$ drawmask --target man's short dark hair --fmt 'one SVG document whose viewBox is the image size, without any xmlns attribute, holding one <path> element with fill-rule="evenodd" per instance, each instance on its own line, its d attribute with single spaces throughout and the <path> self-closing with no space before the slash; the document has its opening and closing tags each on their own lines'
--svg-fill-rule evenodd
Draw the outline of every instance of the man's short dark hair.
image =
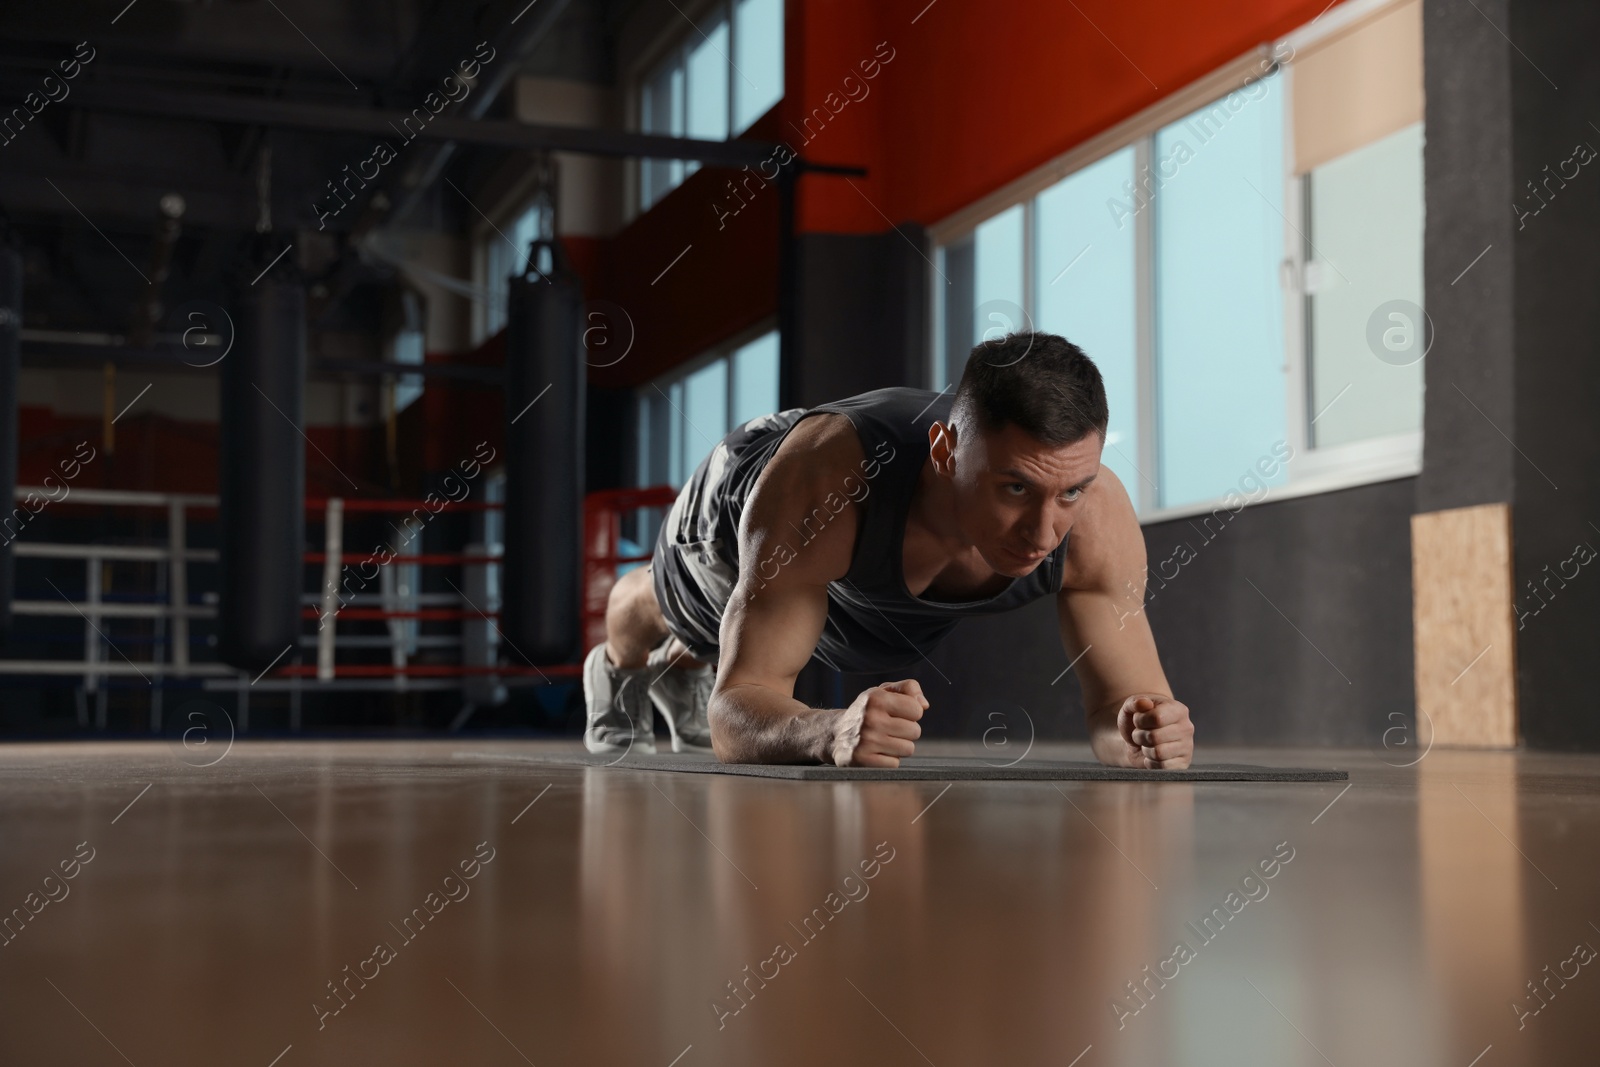
<svg viewBox="0 0 1600 1067">
<path fill-rule="evenodd" d="M 1074 443 L 1094 431 L 1104 437 L 1109 417 L 1102 376 L 1085 352 L 1059 335 L 1037 332 L 1019 332 L 977 345 L 969 356 L 953 402 L 951 421 L 961 430 L 975 423 L 986 434 L 1013 424 L 1031 437 L 1049 446 Z"/>
</svg>

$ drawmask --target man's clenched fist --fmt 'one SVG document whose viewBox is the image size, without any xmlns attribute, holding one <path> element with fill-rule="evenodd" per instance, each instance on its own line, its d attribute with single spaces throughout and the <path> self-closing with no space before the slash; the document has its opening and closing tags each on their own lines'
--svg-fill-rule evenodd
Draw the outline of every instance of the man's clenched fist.
<svg viewBox="0 0 1600 1067">
<path fill-rule="evenodd" d="M 1189 716 L 1189 709 L 1182 703 L 1161 695 L 1137 695 L 1126 698 L 1118 712 L 1117 727 L 1125 746 L 1125 765 L 1136 768 L 1159 769 L 1186 769 L 1192 760 L 1194 728 Z"/>
<path fill-rule="evenodd" d="M 919 721 L 928 705 L 917 680 L 909 679 L 871 688 L 861 692 L 843 716 L 850 721 L 860 714 L 860 732 L 848 765 L 862 767 L 898 767 L 900 759 L 911 756 L 921 732 Z"/>
</svg>

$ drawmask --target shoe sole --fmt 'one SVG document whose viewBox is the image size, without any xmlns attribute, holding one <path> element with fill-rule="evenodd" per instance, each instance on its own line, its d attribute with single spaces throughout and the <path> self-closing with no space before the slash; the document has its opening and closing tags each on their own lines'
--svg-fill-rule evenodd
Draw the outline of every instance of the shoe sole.
<svg viewBox="0 0 1600 1067">
<path fill-rule="evenodd" d="M 653 755 L 657 753 L 653 737 L 648 745 L 636 739 L 627 744 L 618 744 L 609 742 L 593 741 L 585 736 L 584 743 L 585 747 L 591 754 L 605 754 L 626 753 L 635 750 L 644 755 Z"/>
</svg>

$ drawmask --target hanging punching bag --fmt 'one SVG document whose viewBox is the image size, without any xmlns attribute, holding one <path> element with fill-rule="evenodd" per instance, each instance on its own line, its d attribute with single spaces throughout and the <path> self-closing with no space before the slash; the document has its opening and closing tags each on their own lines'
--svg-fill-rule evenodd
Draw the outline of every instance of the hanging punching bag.
<svg viewBox="0 0 1600 1067">
<path fill-rule="evenodd" d="M 14 575 L 11 542 L 19 531 L 21 516 L 16 514 L 15 490 L 20 433 L 17 398 L 19 371 L 19 337 L 22 313 L 22 263 L 19 254 L 10 248 L 0 248 L 0 644 L 5 641 L 11 628 Z"/>
<path fill-rule="evenodd" d="M 304 529 L 304 475 L 303 398 L 306 367 L 306 321 L 304 292 L 298 284 L 264 279 L 251 288 L 243 307 L 237 343 L 221 367 L 220 475 L 220 585 L 217 650 L 223 662 L 252 673 L 292 660 L 301 630 Z"/>
<path fill-rule="evenodd" d="M 556 241 L 534 241 L 524 276 L 510 278 L 506 338 L 506 472 L 501 620 L 502 650 L 535 663 L 575 662 L 581 651 L 581 523 L 584 482 L 586 368 L 582 338 L 584 299 L 580 284 Z M 548 262 L 547 273 L 536 266 Z"/>
</svg>

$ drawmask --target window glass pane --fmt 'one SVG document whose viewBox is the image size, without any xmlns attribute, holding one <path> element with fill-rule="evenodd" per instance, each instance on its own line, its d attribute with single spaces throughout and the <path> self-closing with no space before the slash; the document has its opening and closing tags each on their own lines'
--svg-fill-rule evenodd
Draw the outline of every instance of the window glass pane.
<svg viewBox="0 0 1600 1067">
<path fill-rule="evenodd" d="M 504 327 L 507 319 L 508 277 L 523 271 L 530 242 L 542 232 L 543 209 L 541 205 L 532 205 L 512 222 L 488 230 L 484 236 L 486 305 L 483 314 L 484 336 L 491 335 Z"/>
<path fill-rule="evenodd" d="M 644 132 L 675 136 L 684 136 L 684 72 L 681 56 L 675 55 L 666 61 L 646 86 L 641 101 L 641 123 Z M 646 160 L 641 162 L 641 199 L 643 207 L 648 208 L 683 179 L 683 160 Z"/>
<path fill-rule="evenodd" d="M 649 407 L 648 428 L 649 454 L 644 460 L 643 468 L 648 472 L 642 484 L 649 485 L 672 484 L 671 463 L 675 454 L 673 429 L 678 420 L 666 393 L 652 385 L 646 388 L 645 397 Z"/>
<path fill-rule="evenodd" d="M 943 290 L 942 365 L 937 367 L 932 386 L 936 389 L 953 387 L 958 380 L 972 346 L 974 305 L 973 301 L 975 240 L 971 234 L 963 239 L 941 248 L 939 255 L 939 269 L 946 284 Z"/>
<path fill-rule="evenodd" d="M 533 205 L 523 212 L 506 231 L 506 235 L 510 240 L 508 263 L 508 273 L 519 274 L 525 269 L 530 243 L 542 234 L 543 211 L 541 205 Z"/>
<path fill-rule="evenodd" d="M 1139 500 L 1141 476 L 1137 466 L 1138 427 L 1135 242 L 1134 221 L 1112 210 L 1114 203 L 1125 199 L 1124 185 L 1134 177 L 1134 150 L 1131 146 L 1077 172 L 1039 194 L 1036 203 L 1036 272 L 1038 296 L 1035 320 L 1041 330 L 1065 336 L 1084 350 L 1099 368 L 1105 383 L 1110 415 L 1102 463 L 1118 476 L 1135 502 Z"/>
<path fill-rule="evenodd" d="M 784 89 L 783 40 L 783 0 L 737 0 L 734 18 L 735 34 L 733 61 L 734 129 L 740 133 L 782 98 Z"/>
<path fill-rule="evenodd" d="M 1023 241 L 1024 209 L 1020 203 L 980 224 L 969 238 L 953 243 L 943 250 L 941 270 L 949 284 L 945 286 L 945 323 L 943 380 L 934 382 L 936 389 L 957 384 L 973 347 L 986 337 L 995 338 L 1025 327 Z"/>
<path fill-rule="evenodd" d="M 676 487 L 685 483 L 689 469 L 685 463 L 685 444 L 687 436 L 684 415 L 684 384 L 681 380 L 671 384 L 666 391 L 669 401 L 669 461 L 666 482 Z"/>
<path fill-rule="evenodd" d="M 390 362 L 421 364 L 425 362 L 425 339 L 421 328 L 407 328 L 399 331 L 394 336 L 388 358 Z M 395 386 L 394 403 L 396 413 L 402 411 L 423 394 L 424 380 L 421 375 L 408 375 L 397 378 Z"/>
<path fill-rule="evenodd" d="M 508 285 L 512 255 L 511 247 L 500 234 L 490 230 L 486 238 L 486 273 L 487 303 L 484 314 L 485 336 L 492 335 L 504 327 L 507 315 Z"/>
<path fill-rule="evenodd" d="M 732 357 L 732 426 L 740 425 L 750 419 L 777 411 L 779 402 L 779 339 L 776 331 L 772 331 L 736 350 Z"/>
<path fill-rule="evenodd" d="M 1019 204 L 980 224 L 975 233 L 974 306 L 974 334 L 969 341 L 969 346 L 1025 328 L 1020 312 L 1024 304 L 1023 283 L 1024 274 L 1023 239 L 1024 207 Z"/>
<path fill-rule="evenodd" d="M 636 484 L 641 487 L 669 484 L 670 430 L 672 412 L 666 396 L 652 384 L 643 387 L 638 391 Z M 639 545 L 648 547 L 653 544 L 664 514 L 663 508 L 642 509 L 633 519 L 631 536 Z"/>
<path fill-rule="evenodd" d="M 1313 445 L 1324 446 L 1419 430 L 1422 411 L 1422 362 L 1427 325 L 1415 313 L 1423 301 L 1423 217 L 1422 126 L 1420 122 L 1314 169 L 1308 180 L 1309 220 L 1308 276 L 1310 419 Z"/>
<path fill-rule="evenodd" d="M 687 65 L 687 136 L 701 139 L 724 140 L 728 138 L 729 90 L 730 71 L 728 54 L 730 33 L 726 19 L 719 19 L 690 49 Z M 698 168 L 698 162 L 690 161 L 684 165 L 684 176 Z"/>
<path fill-rule="evenodd" d="M 728 138 L 728 97 L 730 72 L 728 64 L 729 32 L 727 22 L 720 18 L 690 50 L 687 64 L 688 82 L 687 132 L 690 137 L 721 140 Z"/>
<path fill-rule="evenodd" d="M 685 456 L 683 481 L 727 431 L 728 394 L 727 390 L 728 360 L 724 358 L 715 361 L 688 376 L 684 384 L 685 398 L 683 409 L 686 423 L 684 440 Z"/>
<path fill-rule="evenodd" d="M 1278 273 L 1285 251 L 1282 78 L 1274 74 L 1158 132 L 1149 174 L 1138 176 L 1139 196 L 1117 213 L 1136 210 L 1154 190 L 1157 387 L 1161 505 L 1174 506 L 1221 497 L 1238 486 L 1286 435 L 1283 302 Z M 1284 481 L 1282 467 L 1269 482 Z"/>
</svg>

